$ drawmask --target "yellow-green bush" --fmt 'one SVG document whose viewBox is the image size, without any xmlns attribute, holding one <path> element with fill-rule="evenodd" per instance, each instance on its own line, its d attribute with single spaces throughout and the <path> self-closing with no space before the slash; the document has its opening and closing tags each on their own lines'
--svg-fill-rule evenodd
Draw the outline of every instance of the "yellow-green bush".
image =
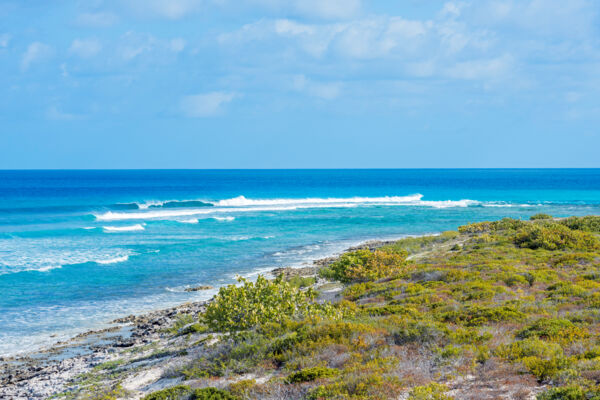
<svg viewBox="0 0 600 400">
<path fill-rule="evenodd" d="M 254 283 L 239 277 L 240 286 L 232 285 L 221 288 L 212 302 L 208 305 L 204 315 L 204 320 L 209 327 L 218 331 L 239 331 L 248 329 L 267 322 L 281 322 L 285 319 L 325 314 L 333 311 L 332 307 L 323 307 L 313 302 L 315 294 L 312 290 L 302 291 L 286 282 L 280 277 L 274 280 L 270 281 L 260 275 Z"/>
<path fill-rule="evenodd" d="M 554 250 L 568 249 L 591 250 L 595 250 L 600 249 L 600 241 L 590 233 L 576 230 L 572 230 L 563 225 L 557 224 L 540 225 L 534 224 L 529 224 L 520 229 L 516 234 L 513 241 L 520 247 L 524 248 Z"/>
<path fill-rule="evenodd" d="M 331 264 L 328 268 L 321 271 L 321 274 L 326 277 L 338 280 L 342 282 L 360 282 L 376 280 L 385 277 L 392 277 L 402 272 L 408 253 L 405 251 L 388 251 L 376 250 L 373 252 L 367 249 L 363 249 L 342 255 L 340 259 Z"/>
<path fill-rule="evenodd" d="M 419 386 L 412 389 L 409 395 L 408 400 L 453 400 L 453 397 L 447 395 L 446 393 L 448 390 L 447 386 L 433 382 L 431 384 L 423 386 Z"/>
<path fill-rule="evenodd" d="M 290 374 L 286 379 L 288 383 L 297 383 L 308 382 L 313 381 L 318 379 L 329 378 L 338 375 L 340 371 L 336 369 L 324 367 L 313 367 L 311 368 L 307 368 L 297 372 Z"/>
<path fill-rule="evenodd" d="M 570 342 L 588 337 L 588 333 L 584 330 L 578 327 L 568 320 L 563 319 L 543 318 L 536 321 L 518 332 L 517 336 L 521 338 L 536 338 L 549 340 L 553 341 Z"/>
<path fill-rule="evenodd" d="M 144 397 L 143 400 L 179 400 L 183 398 L 189 398 L 193 391 L 189 386 L 185 385 L 179 385 L 161 390 L 150 394 Z"/>
</svg>

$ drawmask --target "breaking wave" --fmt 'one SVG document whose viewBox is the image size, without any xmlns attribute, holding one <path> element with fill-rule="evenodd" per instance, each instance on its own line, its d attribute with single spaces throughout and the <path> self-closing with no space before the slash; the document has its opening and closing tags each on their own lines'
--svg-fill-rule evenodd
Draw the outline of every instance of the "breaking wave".
<svg viewBox="0 0 600 400">
<path fill-rule="evenodd" d="M 134 224 L 136 225 L 126 226 L 104 226 L 103 228 L 104 232 L 111 233 L 122 232 L 141 231 L 145 230 L 144 226 L 141 224 Z"/>
<path fill-rule="evenodd" d="M 196 223 L 195 217 L 203 215 L 219 221 L 231 221 L 236 218 L 229 215 L 222 217 L 214 214 L 274 211 L 282 211 L 313 208 L 343 208 L 377 206 L 402 206 L 427 207 L 439 209 L 477 207 L 502 207 L 529 206 L 525 204 L 516 204 L 497 202 L 484 202 L 469 199 L 453 200 L 423 200 L 423 194 L 403 196 L 363 197 L 336 198 L 297 198 L 249 199 L 243 196 L 215 201 L 211 203 L 197 200 L 189 201 L 176 201 L 145 203 L 138 212 L 119 212 L 111 211 L 94 215 L 97 221 L 110 221 L 178 218 L 191 217 L 179 222 Z M 177 206 L 170 206 L 170 204 L 177 204 Z"/>
</svg>

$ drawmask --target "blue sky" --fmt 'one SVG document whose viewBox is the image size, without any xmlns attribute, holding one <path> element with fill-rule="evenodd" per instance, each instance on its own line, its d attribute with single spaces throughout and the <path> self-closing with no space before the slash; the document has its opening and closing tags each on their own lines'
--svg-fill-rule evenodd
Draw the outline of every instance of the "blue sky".
<svg viewBox="0 0 600 400">
<path fill-rule="evenodd" d="M 600 167 L 600 2 L 593 0 L 482 0 L 460 1 L 412 0 L 172 0 L 0 1 L 0 168 L 150 168 L 485 167 Z"/>
</svg>

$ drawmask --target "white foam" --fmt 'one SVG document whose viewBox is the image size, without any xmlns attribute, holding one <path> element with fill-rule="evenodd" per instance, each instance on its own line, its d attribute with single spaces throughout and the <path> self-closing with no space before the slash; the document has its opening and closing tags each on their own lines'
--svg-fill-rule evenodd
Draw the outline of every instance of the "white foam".
<svg viewBox="0 0 600 400">
<path fill-rule="evenodd" d="M 239 208 L 233 209 L 211 208 L 177 210 L 162 210 L 143 212 L 108 212 L 98 215 L 94 215 L 97 220 L 102 221 L 136 220 L 151 219 L 167 219 L 181 217 L 189 217 L 199 215 L 204 215 L 218 213 L 229 213 L 233 211 L 240 212 L 271 211 L 292 210 L 298 207 L 254 207 L 252 208 Z"/>
<path fill-rule="evenodd" d="M 187 224 L 197 224 L 199 223 L 199 219 L 197 218 L 190 218 L 192 219 L 180 220 L 179 222 Z"/>
<path fill-rule="evenodd" d="M 413 194 L 415 195 L 403 196 L 367 197 L 335 198 L 313 198 L 293 199 L 289 198 L 271 199 L 248 199 L 244 196 L 240 196 L 230 199 L 221 200 L 214 203 L 216 206 L 227 207 L 254 206 L 292 205 L 316 205 L 339 204 L 367 204 L 372 203 L 401 204 L 414 203 L 420 201 L 423 195 L 419 194 Z"/>
<path fill-rule="evenodd" d="M 165 201 L 147 201 L 143 203 L 136 203 L 139 209 L 143 209 L 141 210 L 147 209 L 153 206 L 161 206 L 165 204 Z"/>
<path fill-rule="evenodd" d="M 183 209 L 165 209 L 136 212 L 115 212 L 111 211 L 101 214 L 94 215 L 98 221 L 113 221 L 179 218 L 237 212 L 235 213 L 277 211 L 285 211 L 310 208 L 346 208 L 364 206 L 406 206 L 429 207 L 441 209 L 448 208 L 461 208 L 483 204 L 478 201 L 469 199 L 436 201 L 422 200 L 423 195 L 417 194 L 408 196 L 362 197 L 338 198 L 310 198 L 292 199 L 288 198 L 268 199 L 248 199 L 244 196 L 218 201 L 214 203 L 216 207 L 210 207 Z M 230 221 L 232 216 L 221 217 L 213 216 L 214 219 Z"/>
<path fill-rule="evenodd" d="M 141 224 L 134 224 L 136 225 L 126 226 L 103 226 L 103 230 L 108 233 L 123 232 L 137 231 L 141 231 L 145 230 L 144 226 Z"/>
<path fill-rule="evenodd" d="M 101 264 L 105 265 L 109 264 L 113 264 L 127 261 L 129 258 L 128 254 L 123 256 L 117 257 L 110 259 L 103 260 L 99 260 L 95 261 L 97 264 Z"/>
<path fill-rule="evenodd" d="M 33 271 L 46 272 L 66 266 L 94 262 L 100 264 L 109 264 L 126 261 L 131 256 L 135 254 L 132 250 L 120 248 L 98 248 L 95 239 L 81 239 L 73 240 L 69 239 L 27 238 L 18 238 L 20 239 L 0 240 L 0 246 L 4 251 L 0 252 L 0 274 L 8 274 L 26 271 Z"/>
<path fill-rule="evenodd" d="M 218 221 L 221 221 L 230 222 L 235 220 L 235 217 L 229 216 L 225 217 L 214 217 L 212 218 Z"/>
</svg>

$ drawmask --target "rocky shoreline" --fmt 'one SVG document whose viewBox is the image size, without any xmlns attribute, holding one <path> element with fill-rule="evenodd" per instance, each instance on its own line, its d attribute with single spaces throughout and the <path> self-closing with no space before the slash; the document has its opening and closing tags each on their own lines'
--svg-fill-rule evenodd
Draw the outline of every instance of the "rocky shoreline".
<svg viewBox="0 0 600 400">
<path fill-rule="evenodd" d="M 127 353 L 138 348 L 152 348 L 154 353 L 161 349 L 165 350 L 170 342 L 170 336 L 165 331 L 174 325 L 179 317 L 186 314 L 197 314 L 202 312 L 209 301 L 185 303 L 179 306 L 152 312 L 142 315 L 131 315 L 116 319 L 110 323 L 116 326 L 98 331 L 91 331 L 78 335 L 67 341 L 57 343 L 50 348 L 21 356 L 0 358 L 0 399 L 45 399 L 62 392 L 75 382 L 81 376 L 108 362 L 118 360 Z M 338 257 L 329 257 L 313 261 L 312 266 L 297 268 L 276 268 L 270 273 L 275 276 L 283 273 L 286 277 L 299 276 L 315 276 L 320 268 L 329 264 Z M 350 251 L 360 249 L 375 249 L 394 241 L 370 241 L 345 250 Z M 328 291 L 329 298 L 336 289 Z M 163 363 L 171 361 L 164 358 Z M 201 287 L 196 290 L 206 290 Z"/>
</svg>

